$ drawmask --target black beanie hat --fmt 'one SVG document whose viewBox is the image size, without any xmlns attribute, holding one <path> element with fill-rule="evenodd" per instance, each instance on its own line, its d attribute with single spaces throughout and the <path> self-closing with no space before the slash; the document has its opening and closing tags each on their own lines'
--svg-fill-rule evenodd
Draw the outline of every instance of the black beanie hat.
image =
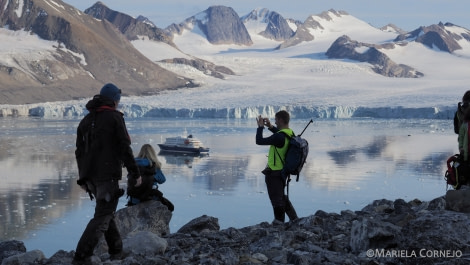
<svg viewBox="0 0 470 265">
<path fill-rule="evenodd" d="M 108 83 L 101 88 L 100 93 L 101 96 L 111 99 L 114 101 L 120 101 L 121 95 L 121 89 L 120 89 L 113 84 L 112 83 Z"/>
</svg>

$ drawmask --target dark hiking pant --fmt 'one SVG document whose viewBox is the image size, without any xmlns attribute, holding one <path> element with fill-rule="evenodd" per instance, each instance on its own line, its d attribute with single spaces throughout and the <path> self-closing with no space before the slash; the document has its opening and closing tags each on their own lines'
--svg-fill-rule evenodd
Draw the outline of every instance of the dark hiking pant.
<svg viewBox="0 0 470 265">
<path fill-rule="evenodd" d="M 266 170 L 262 172 L 265 174 L 265 180 L 267 187 L 269 197 L 273 208 L 274 214 L 274 219 L 284 222 L 285 218 L 286 213 L 290 219 L 290 220 L 294 220 L 298 218 L 295 210 L 287 195 L 286 196 L 284 192 L 286 184 L 285 180 L 281 177 L 281 171 Z"/>
<path fill-rule="evenodd" d="M 265 182 L 267 186 L 267 190 L 268 192 L 269 198 L 273 207 L 285 207 L 285 201 L 284 196 L 285 196 L 284 192 L 285 184 L 281 176 L 281 171 L 275 170 L 276 171 L 270 170 L 268 170 L 265 174 Z"/>
<path fill-rule="evenodd" d="M 115 212 L 120 198 L 114 195 L 114 191 L 111 190 L 110 195 L 103 198 L 99 194 L 96 196 L 96 204 L 94 216 L 89 222 L 78 243 L 74 259 L 79 260 L 85 259 L 93 255 L 93 252 L 99 241 L 103 235 L 108 246 L 108 254 L 116 254 L 122 252 L 122 240 L 114 219 Z M 99 187 L 97 187 L 98 191 Z"/>
</svg>

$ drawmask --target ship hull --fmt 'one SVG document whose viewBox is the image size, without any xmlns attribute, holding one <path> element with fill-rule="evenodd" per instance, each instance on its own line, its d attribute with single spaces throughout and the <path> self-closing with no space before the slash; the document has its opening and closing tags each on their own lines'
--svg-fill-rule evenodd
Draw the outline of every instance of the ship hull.
<svg viewBox="0 0 470 265">
<path fill-rule="evenodd" d="M 158 145 L 162 151 L 170 152 L 187 153 L 204 153 L 209 152 L 209 148 L 205 148 L 201 147 L 198 148 L 181 146 L 174 145 L 158 144 Z"/>
</svg>

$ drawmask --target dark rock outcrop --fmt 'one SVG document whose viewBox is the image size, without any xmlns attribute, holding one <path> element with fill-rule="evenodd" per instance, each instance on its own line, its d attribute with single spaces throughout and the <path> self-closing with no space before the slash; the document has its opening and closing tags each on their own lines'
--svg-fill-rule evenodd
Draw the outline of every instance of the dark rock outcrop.
<svg viewBox="0 0 470 265">
<path fill-rule="evenodd" d="M 444 196 L 425 203 L 416 199 L 408 202 L 401 199 L 393 201 L 384 199 L 375 201 L 358 211 L 345 210 L 340 213 L 329 213 L 319 210 L 314 214 L 283 225 L 273 225 L 266 222 L 238 229 L 234 228 L 220 229 L 217 218 L 206 216 L 202 216 L 193 220 L 173 234 L 164 234 L 162 230 L 152 232 L 146 231 L 132 231 L 124 235 L 124 256 L 122 261 L 109 261 L 109 256 L 104 249 L 98 249 L 93 258 L 94 264 L 104 263 L 109 264 L 412 264 L 416 265 L 439 264 L 468 264 L 467 254 L 470 250 L 470 219 L 469 214 L 446 210 L 451 207 Z M 22 242 L 14 241 L 0 242 L 0 261 L 3 265 L 22 264 L 69 264 L 73 256 L 73 251 L 60 250 L 47 260 L 40 250 L 26 251 Z M 119 210 L 118 214 L 121 224 L 129 223 L 129 227 L 142 227 L 139 223 L 148 223 L 159 214 L 167 216 L 172 214 L 158 202 L 152 202 L 137 209 L 132 207 Z M 468 192 L 456 191 L 454 198 L 464 199 Z M 139 218 L 133 219 L 131 211 L 141 212 Z M 142 212 L 156 212 L 151 216 L 147 216 Z M 132 222 L 127 222 L 129 217 Z"/>
<path fill-rule="evenodd" d="M 467 198 L 470 198 L 470 189 L 467 188 L 467 186 L 462 186 L 462 189 L 458 190 L 451 190 L 447 191 L 446 196 L 446 201 L 447 209 L 459 212 L 470 213 L 470 200 Z"/>
<path fill-rule="evenodd" d="M 320 23 L 313 18 L 313 16 L 309 16 L 304 22 L 298 25 L 297 24 L 297 29 L 291 38 L 288 39 L 278 46 L 277 49 L 282 49 L 294 46 L 301 43 L 302 42 L 306 42 L 314 40 L 315 37 L 310 33 L 310 30 L 320 29 L 324 29 L 323 28 Z"/>
<path fill-rule="evenodd" d="M 249 45 L 253 44 L 249 34 L 244 25 L 241 21 L 237 13 L 231 7 L 219 6 L 212 6 L 205 11 L 207 21 L 198 20 L 198 25 L 205 34 L 209 42 L 213 44 L 226 44 Z"/>
<path fill-rule="evenodd" d="M 386 45 L 378 45 L 362 43 L 352 40 L 347 36 L 341 36 L 333 43 L 327 51 L 326 54 L 329 58 L 345 59 L 349 59 L 362 62 L 367 62 L 373 65 L 373 70 L 379 74 L 390 77 L 398 77 L 413 78 L 422 77 L 423 74 L 409 66 L 401 64 L 397 64 L 390 59 L 387 55 L 379 51 L 379 48 L 391 48 Z M 358 49 L 364 49 L 365 51 L 359 53 Z"/>
<path fill-rule="evenodd" d="M 334 19 L 330 16 L 333 15 L 337 17 L 341 17 L 343 15 L 349 15 L 349 13 L 345 11 L 340 10 L 338 11 L 334 9 L 330 9 L 330 10 L 322 12 L 319 16 L 320 17 L 324 19 L 330 21 Z"/>
<path fill-rule="evenodd" d="M 0 242 L 0 264 L 3 259 L 12 256 L 19 254 L 22 254 L 26 252 L 26 247 L 25 247 L 23 242 L 14 240 L 6 242 Z"/>
<path fill-rule="evenodd" d="M 268 39 L 279 41 L 283 41 L 288 39 L 293 36 L 294 32 L 284 17 L 278 13 L 274 11 L 270 11 L 265 8 L 260 9 L 256 9 L 241 18 L 241 20 L 244 24 L 250 21 L 257 21 L 259 20 L 267 24 L 267 25 L 264 31 L 258 32 L 258 34 Z"/>
<path fill-rule="evenodd" d="M 151 232 L 159 236 L 164 236 L 170 233 L 169 225 L 172 215 L 166 206 L 157 201 L 149 201 L 144 203 L 139 204 L 117 211 L 116 216 L 116 223 L 122 236 L 126 238 L 128 234 L 139 232 Z"/>
<path fill-rule="evenodd" d="M 289 38 L 293 35 L 294 31 L 290 28 L 287 22 L 281 15 L 276 12 L 272 11 L 274 12 L 270 12 L 267 18 L 268 22 L 268 24 L 265 30 L 259 34 L 269 39 L 272 39 L 277 41 L 284 40 Z"/>
<path fill-rule="evenodd" d="M 230 69 L 226 67 L 222 66 L 216 65 L 213 63 L 205 60 L 194 58 L 195 59 L 177 58 L 172 58 L 174 59 L 169 59 L 163 60 L 160 62 L 178 64 L 182 64 L 191 66 L 205 74 L 216 78 L 223 79 L 226 77 L 223 75 L 235 75 L 235 73 Z"/>
<path fill-rule="evenodd" d="M 380 30 L 390 32 L 394 32 L 400 34 L 404 34 L 407 32 L 395 25 L 390 23 L 391 24 L 388 24 L 380 28 Z"/>
<path fill-rule="evenodd" d="M 294 46 L 302 42 L 306 41 L 310 41 L 314 40 L 314 36 L 310 33 L 308 28 L 304 25 L 299 25 L 301 26 L 298 26 L 296 31 L 292 37 L 286 40 L 277 47 L 275 48 L 278 49 L 282 49 Z"/>
<path fill-rule="evenodd" d="M 180 228 L 177 232 L 178 233 L 188 234 L 195 233 L 199 233 L 209 231 L 218 231 L 220 230 L 220 226 L 217 218 L 212 217 L 205 215 L 204 215 L 200 217 L 192 220 L 188 223 Z"/>
</svg>

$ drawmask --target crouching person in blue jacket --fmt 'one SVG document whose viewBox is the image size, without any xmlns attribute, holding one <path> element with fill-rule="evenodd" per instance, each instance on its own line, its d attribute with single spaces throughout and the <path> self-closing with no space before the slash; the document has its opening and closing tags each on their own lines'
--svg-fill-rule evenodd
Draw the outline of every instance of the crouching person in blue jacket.
<svg viewBox="0 0 470 265">
<path fill-rule="evenodd" d="M 128 200 L 127 206 L 131 206 L 149 200 L 157 200 L 166 206 L 167 206 L 170 211 L 174 211 L 174 205 L 169 200 L 164 197 L 162 192 L 158 188 L 158 184 L 163 184 L 166 180 L 166 179 L 161 169 L 161 163 L 158 159 L 154 148 L 149 144 L 144 144 L 135 160 L 142 178 L 142 183 L 138 188 L 131 182 L 135 179 L 128 177 L 128 186 L 127 190 Z"/>
</svg>

